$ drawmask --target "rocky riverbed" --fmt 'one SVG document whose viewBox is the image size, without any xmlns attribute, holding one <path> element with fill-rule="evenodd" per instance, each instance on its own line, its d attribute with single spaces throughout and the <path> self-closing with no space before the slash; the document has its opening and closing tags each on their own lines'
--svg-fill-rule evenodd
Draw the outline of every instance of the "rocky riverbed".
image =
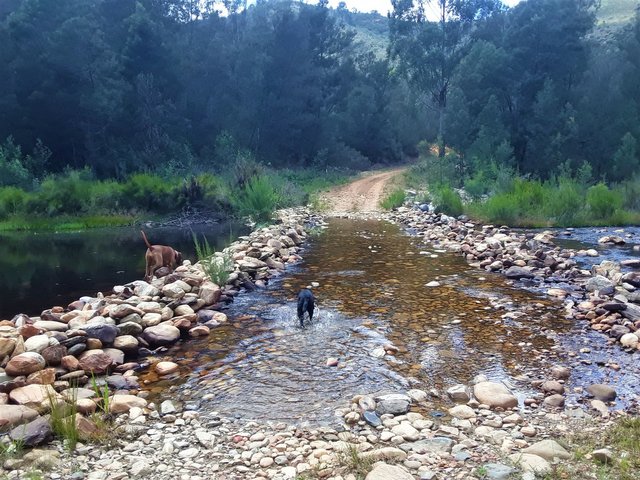
<svg viewBox="0 0 640 480">
<path fill-rule="evenodd" d="M 116 288 L 113 295 L 83 298 L 67 307 L 50 309 L 37 318 L 17 316 L 0 324 L 5 372 L 0 422 L 9 434 L 3 440 L 7 446 L 10 438 L 28 446 L 48 441 L 50 433 L 45 415 L 52 402 L 65 402 L 75 395 L 79 413 L 87 415 L 105 405 L 90 382 L 92 376 L 111 389 L 110 410 L 116 417 L 107 444 L 80 443 L 75 451 L 69 453 L 60 441 L 3 462 L 7 478 L 25 478 L 40 470 L 46 478 L 73 479 L 179 478 L 184 479 L 314 478 L 379 480 L 383 479 L 534 478 L 534 473 L 549 472 L 573 455 L 553 440 L 579 428 L 596 436 L 623 412 L 614 410 L 616 384 L 587 384 L 566 388 L 573 371 L 557 364 L 542 378 L 524 378 L 538 393 L 520 400 L 503 384 L 479 376 L 467 385 L 457 385 L 444 392 L 411 390 L 374 396 L 356 390 L 335 413 L 339 426 L 302 428 L 284 423 L 250 422 L 223 416 L 214 411 L 200 412 L 196 405 L 171 399 L 172 388 L 160 399 L 151 399 L 138 386 L 136 372 L 145 367 L 170 380 L 178 368 L 172 361 L 155 362 L 152 354 L 181 339 L 206 334 L 227 319 L 219 309 L 241 290 L 259 288 L 299 259 L 299 250 L 306 236 L 304 224 L 322 222 L 306 210 L 284 211 L 282 224 L 257 231 L 228 247 L 235 263 L 228 285 L 218 287 L 205 279 L 200 266 L 188 263 L 150 283 L 134 282 Z M 591 253 L 557 248 L 548 234 L 522 234 L 503 227 L 484 226 L 403 207 L 386 218 L 402 224 L 428 242 L 461 254 L 473 265 L 531 285 L 565 301 L 567 316 L 607 335 L 622 355 L 637 355 L 639 318 L 635 318 L 637 275 L 607 262 L 588 271 L 579 268 L 575 256 Z M 616 461 L 614 452 L 602 448 L 588 454 L 606 461 Z M 582 407 L 565 400 L 570 392 L 589 399 Z M 93 427 L 78 416 L 78 428 L 89 438 Z M 435 396 L 450 407 L 443 412 L 433 408 Z M 74 381 L 88 388 L 70 389 Z M 204 394 L 203 402 L 214 399 L 212 394 Z"/>
</svg>

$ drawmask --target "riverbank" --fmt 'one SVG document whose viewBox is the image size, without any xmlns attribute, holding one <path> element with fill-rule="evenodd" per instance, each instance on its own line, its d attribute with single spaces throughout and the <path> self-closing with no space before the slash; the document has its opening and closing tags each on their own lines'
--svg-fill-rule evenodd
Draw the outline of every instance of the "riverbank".
<svg viewBox="0 0 640 480">
<path fill-rule="evenodd" d="M 504 385 L 479 379 L 444 392 L 413 390 L 398 392 L 392 397 L 371 398 L 366 395 L 344 400 L 344 408 L 335 412 L 344 421 L 339 427 L 305 428 L 284 424 L 264 424 L 222 417 L 213 412 L 203 414 L 193 405 L 171 396 L 179 392 L 173 389 L 156 401 L 149 402 L 144 394 L 132 398 L 112 398 L 111 405 L 123 409 L 113 429 L 119 435 L 107 446 L 83 444 L 74 452 L 67 453 L 59 440 L 48 450 L 58 452 L 56 466 L 47 468 L 47 478 L 119 479 L 132 477 L 200 479 L 296 478 L 371 479 L 385 478 L 380 471 L 387 471 L 387 478 L 506 478 L 518 471 L 514 466 L 523 450 L 543 440 L 563 437 L 572 430 L 588 431 L 597 439 L 625 414 L 612 410 L 611 384 L 595 387 L 593 400 L 583 394 L 593 385 L 584 385 L 579 393 L 587 400 L 583 405 L 561 402 L 567 395 L 567 370 L 559 365 L 544 378 L 521 378 L 540 392 L 519 402 Z M 512 232 L 494 231 L 441 216 L 428 216 L 407 208 L 388 215 L 396 221 L 404 221 L 427 240 L 443 245 L 454 241 L 474 247 L 473 252 L 461 246 L 457 251 L 474 256 L 489 251 L 495 254 L 497 244 L 489 239 L 498 236 L 505 255 L 516 256 L 515 245 L 523 243 L 516 233 L 513 245 L 507 238 Z M 569 264 L 562 251 L 553 248 L 542 237 L 527 239 L 542 243 L 553 258 L 563 258 L 568 268 L 545 266 L 540 254 L 527 257 L 522 268 L 540 276 L 553 272 L 571 279 L 575 270 L 582 274 L 575 279 L 584 280 L 591 274 Z M 527 461 L 554 474 L 574 461 L 564 460 L 562 468 L 552 461 L 554 457 L 590 455 L 602 445 L 571 447 L 567 455 L 552 445 L 551 451 L 529 450 L 537 458 L 522 456 Z M 277 246 L 267 238 L 251 236 L 241 241 L 244 263 L 236 262 L 239 272 L 249 272 L 262 248 L 270 251 Z M 39 467 L 20 460 L 11 460 L 4 464 L 13 469 L 10 478 L 25 476 Z M 452 407 L 444 416 L 432 406 L 436 396 Z M 617 466 L 624 457 L 619 451 L 611 451 L 610 458 Z M 474 264 L 490 260 L 489 256 L 481 258 L 466 257 Z M 590 478 L 591 462 L 586 462 L 585 473 L 581 478 Z M 252 281 L 259 287 L 261 279 L 257 269 Z M 625 478 L 616 474 L 615 466 L 608 469 L 615 478 Z M 238 276 L 234 285 L 236 291 L 243 284 Z M 39 453 L 41 459 L 57 455 L 50 453 Z M 155 365 L 154 369 L 174 368 L 169 365 Z M 253 234 L 268 235 L 269 230 L 262 229 Z M 458 240 L 459 228 L 468 231 Z M 394 355 L 393 345 L 383 355 Z M 531 254 L 525 249 L 516 255 Z M 493 271 L 506 273 L 509 268 Z M 527 261 L 543 263 L 527 265 Z M 481 268 L 494 264 L 495 259 Z M 462 408 L 453 406 L 460 401 Z"/>
</svg>

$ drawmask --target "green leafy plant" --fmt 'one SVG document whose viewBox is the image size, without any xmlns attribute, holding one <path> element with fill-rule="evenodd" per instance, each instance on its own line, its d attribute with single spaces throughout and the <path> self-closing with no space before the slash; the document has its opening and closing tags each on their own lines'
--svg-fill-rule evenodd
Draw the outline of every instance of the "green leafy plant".
<svg viewBox="0 0 640 480">
<path fill-rule="evenodd" d="M 346 468 L 348 472 L 354 474 L 357 479 L 364 479 L 371 470 L 375 461 L 371 459 L 363 457 L 354 445 L 348 445 L 347 449 L 340 452 L 338 459 L 341 465 Z"/>
<path fill-rule="evenodd" d="M 226 252 L 220 253 L 216 253 L 212 248 L 203 234 L 203 242 L 199 241 L 196 235 L 192 232 L 192 236 L 198 260 L 206 276 L 214 283 L 220 286 L 225 285 L 233 268 L 233 261 L 230 255 Z"/>
<path fill-rule="evenodd" d="M 68 403 L 57 398 L 55 393 L 52 393 L 48 388 L 47 395 L 50 408 L 50 425 L 55 435 L 62 439 L 66 448 L 71 451 L 74 450 L 79 439 L 79 433 L 76 420 L 77 408 L 77 388 L 72 388 L 72 397 L 69 403 Z"/>
<path fill-rule="evenodd" d="M 401 206 L 405 203 L 406 195 L 405 190 L 401 188 L 396 188 L 390 193 L 380 202 L 380 206 L 385 209 L 388 210 Z"/>
<path fill-rule="evenodd" d="M 267 176 L 262 175 L 251 178 L 240 192 L 236 201 L 238 209 L 241 214 L 249 217 L 257 223 L 270 221 L 273 212 L 276 210 L 280 201 L 280 197 L 269 180 Z"/>
</svg>

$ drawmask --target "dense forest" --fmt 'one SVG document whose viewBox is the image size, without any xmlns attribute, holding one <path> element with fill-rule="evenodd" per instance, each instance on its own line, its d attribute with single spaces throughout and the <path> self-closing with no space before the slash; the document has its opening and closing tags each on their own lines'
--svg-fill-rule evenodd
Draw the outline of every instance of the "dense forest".
<svg viewBox="0 0 640 480">
<path fill-rule="evenodd" d="M 237 164 L 322 171 L 367 169 L 373 164 L 394 164 L 438 144 L 434 158 L 446 159 L 446 176 L 457 185 L 488 185 L 485 178 L 503 170 L 543 181 L 559 174 L 612 183 L 630 181 L 640 165 L 640 17 L 631 1 L 617 24 L 603 24 L 598 12 L 612 9 L 610 0 L 601 6 L 597 0 L 526 0 L 509 9 L 496 0 L 394 0 L 389 16 L 349 11 L 344 4 L 333 10 L 322 0 L 315 4 L 284 0 L 216 0 L 212 1 L 176 0 L 4 0 L 0 5 L 0 186 L 38 191 L 48 176 L 81 169 L 95 180 L 125 180 L 143 171 L 165 178 L 209 172 L 222 176 Z"/>
</svg>

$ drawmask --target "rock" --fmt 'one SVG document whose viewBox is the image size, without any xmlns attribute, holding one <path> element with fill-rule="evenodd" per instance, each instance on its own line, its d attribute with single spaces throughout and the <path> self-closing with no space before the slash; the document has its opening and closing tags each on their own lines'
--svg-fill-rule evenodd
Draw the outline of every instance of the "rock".
<svg viewBox="0 0 640 480">
<path fill-rule="evenodd" d="M 440 282 L 436 281 L 431 281 L 424 285 L 427 287 L 439 287 L 441 285 Z"/>
<path fill-rule="evenodd" d="M 600 413 L 605 418 L 609 416 L 609 410 L 605 403 L 603 401 L 599 400 L 591 400 L 590 404 L 592 408 Z"/>
<path fill-rule="evenodd" d="M 7 375 L 14 376 L 28 375 L 34 372 L 44 369 L 46 365 L 44 358 L 39 353 L 33 352 L 27 352 L 14 356 L 8 363 L 5 369 Z"/>
<path fill-rule="evenodd" d="M 93 320 L 81 328 L 87 333 L 87 338 L 95 338 L 100 340 L 103 345 L 112 344 L 119 332 L 118 328 L 114 325 L 108 324 L 103 321 L 94 322 Z"/>
<path fill-rule="evenodd" d="M 159 346 L 168 345 L 177 341 L 180 337 L 180 330 L 172 325 L 164 324 L 159 324 L 145 329 L 142 336 L 151 346 Z"/>
<path fill-rule="evenodd" d="M 382 421 L 381 420 L 375 412 L 366 410 L 362 412 L 362 416 L 367 423 L 374 427 L 376 427 L 382 425 Z"/>
<path fill-rule="evenodd" d="M 210 329 L 208 326 L 204 325 L 197 325 L 189 330 L 189 335 L 192 337 L 201 337 L 208 336 L 210 333 Z"/>
<path fill-rule="evenodd" d="M 114 305 L 109 308 L 109 317 L 116 319 L 121 319 L 131 314 L 135 313 L 139 315 L 143 315 L 145 313 L 141 309 L 128 304 L 120 304 L 118 305 Z"/>
<path fill-rule="evenodd" d="M 330 357 L 326 360 L 326 366 L 330 367 L 334 367 L 338 366 L 339 362 L 338 358 Z"/>
<path fill-rule="evenodd" d="M 564 407 L 565 401 L 564 397 L 560 394 L 554 394 L 545 398 L 543 403 L 548 406 L 556 408 L 560 408 Z"/>
<path fill-rule="evenodd" d="M 222 291 L 219 286 L 212 282 L 207 280 L 201 284 L 198 292 L 198 296 L 204 301 L 204 305 L 212 305 L 218 303 L 222 294 Z"/>
<path fill-rule="evenodd" d="M 400 425 L 395 425 L 397 426 L 392 427 L 391 431 L 396 435 L 401 437 L 407 441 L 413 441 L 418 440 L 419 436 L 420 436 L 419 431 L 414 428 L 409 422 L 401 422 Z"/>
<path fill-rule="evenodd" d="M 377 404 L 376 407 L 376 412 L 380 415 L 389 414 L 396 415 L 400 415 L 408 412 L 411 404 L 411 399 L 407 395 L 397 394 L 388 394 L 376 397 Z"/>
<path fill-rule="evenodd" d="M 555 441 L 550 439 L 546 439 L 538 442 L 522 450 L 522 452 L 539 456 L 547 460 L 551 461 L 555 458 L 564 459 L 571 459 L 571 454 L 565 450 L 562 446 Z"/>
<path fill-rule="evenodd" d="M 377 463 L 371 471 L 366 475 L 365 480 L 413 480 L 414 478 L 408 471 L 401 467 L 384 463 Z"/>
<path fill-rule="evenodd" d="M 551 370 L 551 376 L 554 378 L 558 380 L 565 380 L 569 378 L 572 371 L 568 368 L 563 366 L 554 366 Z"/>
<path fill-rule="evenodd" d="M 563 394 L 564 392 L 564 387 L 560 382 L 556 381 L 546 381 L 541 385 L 541 389 L 546 393 L 557 394 Z"/>
<path fill-rule="evenodd" d="M 136 407 L 143 408 L 147 406 L 147 401 L 142 398 L 138 397 L 134 395 L 122 394 L 117 394 L 110 397 L 109 406 L 110 412 L 115 413 L 125 413 L 129 411 L 132 407 Z"/>
<path fill-rule="evenodd" d="M 0 406 L 0 431 L 4 431 L 15 426 L 32 420 L 38 416 L 37 410 L 24 405 L 17 405 L 5 404 Z"/>
<path fill-rule="evenodd" d="M 122 351 L 128 354 L 134 354 L 138 351 L 139 344 L 138 340 L 132 335 L 120 335 L 114 340 L 113 345 L 114 348 Z"/>
<path fill-rule="evenodd" d="M 159 362 L 154 366 L 155 371 L 160 375 L 168 375 L 177 372 L 179 368 L 178 364 L 172 362 L 165 361 Z"/>
<path fill-rule="evenodd" d="M 47 368 L 31 374 L 27 377 L 27 384 L 53 384 L 55 381 L 55 368 Z"/>
<path fill-rule="evenodd" d="M 451 416 L 458 419 L 466 419 L 475 418 L 476 414 L 474 410 L 470 407 L 466 405 L 458 405 L 448 410 Z"/>
<path fill-rule="evenodd" d="M 531 271 L 524 267 L 512 266 L 506 270 L 504 274 L 507 278 L 514 279 L 523 279 L 521 278 L 529 279 L 534 277 L 534 275 Z"/>
<path fill-rule="evenodd" d="M 80 369 L 79 362 L 77 358 L 71 355 L 65 355 L 61 360 L 61 366 L 67 370 L 70 371 L 75 371 Z"/>
<path fill-rule="evenodd" d="M 595 275 L 588 280 L 585 286 L 586 290 L 590 292 L 598 291 L 603 294 L 612 294 L 614 290 L 614 285 L 612 281 L 607 278 L 601 275 Z"/>
<path fill-rule="evenodd" d="M 47 347 L 50 346 L 50 342 L 51 338 L 47 335 L 36 335 L 25 340 L 24 347 L 27 352 L 35 352 L 39 353 Z"/>
<path fill-rule="evenodd" d="M 52 435 L 52 430 L 48 419 L 44 417 L 37 417 L 29 423 L 15 427 L 10 432 L 9 437 L 14 441 L 18 442 L 27 447 L 32 447 L 46 442 Z"/>
<path fill-rule="evenodd" d="M 67 348 L 62 345 L 54 345 L 46 348 L 42 350 L 41 354 L 45 361 L 47 366 L 57 366 L 61 364 L 61 361 L 64 356 L 67 355 Z"/>
<path fill-rule="evenodd" d="M 487 479 L 494 480 L 508 480 L 515 471 L 513 468 L 502 464 L 497 464 L 491 463 L 483 466 Z"/>
<path fill-rule="evenodd" d="M 143 332 L 143 327 L 141 324 L 134 322 L 125 322 L 118 325 L 117 326 L 119 336 L 133 336 L 138 335 Z M 148 314 L 151 315 L 158 315 L 158 324 L 160 320 L 160 314 Z M 114 342 L 117 341 L 117 337 Z"/>
<path fill-rule="evenodd" d="M 516 453 L 508 456 L 509 460 L 518 465 L 525 471 L 530 471 L 539 475 L 545 475 L 551 471 L 551 467 L 548 461 L 543 458 L 536 455 L 524 453 Z"/>
<path fill-rule="evenodd" d="M 400 449 L 393 447 L 385 447 L 379 449 L 371 450 L 361 453 L 360 456 L 363 460 L 374 461 L 385 461 L 383 460 L 391 461 L 400 462 L 404 461 L 407 457 L 407 453 Z"/>
<path fill-rule="evenodd" d="M 101 350 L 89 350 L 82 353 L 78 359 L 79 363 L 79 368 L 90 374 L 99 375 L 107 373 L 113 364 L 112 358 Z"/>
<path fill-rule="evenodd" d="M 166 400 L 161 403 L 160 408 L 160 412 L 163 416 L 164 415 L 172 414 L 177 412 L 177 410 L 175 406 L 171 400 Z"/>
<path fill-rule="evenodd" d="M 592 455 L 594 459 L 602 463 L 609 465 L 613 463 L 614 459 L 613 452 L 607 448 L 602 448 L 604 449 L 599 449 L 592 452 Z"/>
<path fill-rule="evenodd" d="M 617 395 L 615 390 L 611 387 L 607 385 L 601 384 L 593 384 L 586 388 L 587 392 L 597 399 L 602 401 L 607 402 L 615 400 Z"/>
<path fill-rule="evenodd" d="M 620 343 L 625 347 L 629 348 L 633 348 L 635 349 L 637 347 L 640 340 L 636 334 L 634 333 L 628 333 L 623 335 L 620 339 Z"/>
<path fill-rule="evenodd" d="M 16 404 L 26 406 L 42 412 L 51 409 L 51 403 L 56 403 L 63 402 L 62 397 L 55 391 L 51 385 L 45 385 L 34 384 L 16 388 L 11 391 L 9 395 L 10 399 Z"/>
<path fill-rule="evenodd" d="M 505 409 L 512 408 L 518 405 L 517 398 L 511 394 L 507 388 L 502 383 L 488 382 L 481 382 L 474 385 L 474 395 L 478 400 L 479 402 L 492 407 L 497 407 Z"/>
<path fill-rule="evenodd" d="M 466 386 L 462 384 L 458 384 L 451 387 L 446 390 L 447 395 L 454 401 L 458 403 L 466 403 L 470 400 L 470 396 Z"/>
<path fill-rule="evenodd" d="M 407 394 L 410 398 L 412 402 L 419 403 L 424 402 L 428 399 L 428 395 L 425 391 L 417 389 L 412 389 L 408 391 L 407 390 Z"/>
</svg>

